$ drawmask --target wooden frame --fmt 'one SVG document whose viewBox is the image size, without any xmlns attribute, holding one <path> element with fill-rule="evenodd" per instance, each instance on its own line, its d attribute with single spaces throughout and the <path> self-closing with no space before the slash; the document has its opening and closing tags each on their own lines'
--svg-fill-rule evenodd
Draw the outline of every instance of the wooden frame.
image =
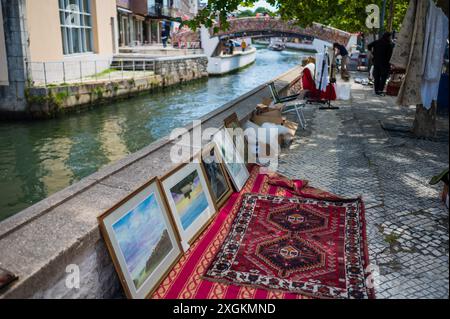
<svg viewBox="0 0 450 319">
<path fill-rule="evenodd" d="M 223 161 L 235 188 L 238 192 L 242 190 L 244 186 L 250 175 L 246 165 L 240 154 L 236 149 L 232 139 L 229 135 L 226 128 L 216 133 L 213 138 L 214 142 L 216 143 Z M 230 149 L 225 150 L 226 145 Z M 236 168 L 239 169 L 239 172 L 236 171 Z"/>
<path fill-rule="evenodd" d="M 202 149 L 202 158 L 201 164 L 202 164 L 206 179 L 212 196 L 215 201 L 216 209 L 219 210 L 226 202 L 233 192 L 233 187 L 228 177 L 228 172 L 227 174 L 226 169 L 224 166 L 223 160 L 218 149 L 216 143 L 212 142 Z M 228 190 L 218 198 L 213 191 L 213 187 L 211 183 L 211 179 L 208 175 L 205 162 L 204 160 L 205 156 L 210 156 L 211 150 L 214 150 L 215 163 L 218 165 L 220 171 L 224 177 L 226 186 Z"/>
<path fill-rule="evenodd" d="M 230 135 L 237 150 L 238 150 L 246 165 L 248 165 L 249 156 L 248 155 L 248 143 L 247 138 L 244 133 L 242 136 L 237 136 L 236 134 L 237 139 Z M 227 129 L 235 130 L 236 129 L 242 129 L 243 132 L 244 130 L 242 127 L 238 117 L 236 113 L 234 112 L 226 118 L 224 120 L 224 127 Z M 242 151 L 240 146 L 242 146 L 236 143 L 241 141 L 241 137 L 242 138 L 244 144 L 243 147 L 242 145 L 243 149 Z"/>
<path fill-rule="evenodd" d="M 189 163 L 183 163 L 177 166 L 160 178 L 161 187 L 175 224 L 181 241 L 181 245 L 186 252 L 192 243 L 196 240 L 211 222 L 217 214 L 217 206 L 216 206 L 211 193 L 204 169 L 201 163 L 201 159 L 199 155 L 192 157 Z M 176 187 L 181 182 L 192 175 L 194 171 L 197 171 L 202 191 L 205 195 L 208 206 L 209 213 L 199 219 L 200 216 L 204 215 L 206 208 L 185 228 L 176 206 L 173 196 L 169 193 L 169 189 Z M 177 174 L 182 176 L 177 182 L 172 185 L 168 180 Z M 190 166 L 192 172 L 187 174 L 185 173 L 181 174 L 180 172 Z"/>
<path fill-rule="evenodd" d="M 148 298 L 152 295 L 174 266 L 183 255 L 179 237 L 175 225 L 158 179 L 155 177 L 122 200 L 100 216 L 98 217 L 100 229 L 113 262 L 114 266 L 119 277 L 122 285 L 128 298 Z M 161 211 L 162 217 L 172 246 L 171 250 L 148 275 L 146 279 L 141 284 L 139 288 L 132 279 L 131 283 L 135 285 L 134 287 L 130 287 L 130 271 L 123 265 L 127 266 L 123 253 L 116 238 L 111 238 L 109 230 L 113 231 L 113 226 L 139 207 L 154 195 L 158 207 Z M 156 273 L 158 268 L 165 264 L 164 268 L 158 276 Z M 153 280 L 153 284 L 148 285 L 151 277 L 156 275 L 158 279 Z M 106 220 L 110 218 L 114 219 L 116 213 L 121 216 L 112 222 Z M 137 200 L 138 204 L 134 205 L 130 204 L 133 199 Z M 146 288 L 145 292 L 138 292 L 142 288 Z M 156 248 L 161 242 L 161 240 L 153 247 Z M 132 208 L 130 209 L 126 208 L 129 203 Z M 120 215 L 121 209 L 125 211 Z M 166 261 L 169 256 L 171 256 L 170 260 Z M 148 259 L 145 267 L 147 267 L 149 259 Z M 139 201 L 142 196 L 143 200 Z"/>
</svg>

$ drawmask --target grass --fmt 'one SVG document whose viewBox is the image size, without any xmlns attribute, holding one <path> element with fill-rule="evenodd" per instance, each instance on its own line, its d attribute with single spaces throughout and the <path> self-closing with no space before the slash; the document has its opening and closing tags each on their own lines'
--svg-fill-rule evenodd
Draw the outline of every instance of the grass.
<svg viewBox="0 0 450 319">
<path fill-rule="evenodd" d="M 108 68 L 101 72 L 93 75 L 89 76 L 89 78 L 96 78 L 105 76 L 110 74 L 111 73 L 118 71 L 115 69 Z"/>
</svg>

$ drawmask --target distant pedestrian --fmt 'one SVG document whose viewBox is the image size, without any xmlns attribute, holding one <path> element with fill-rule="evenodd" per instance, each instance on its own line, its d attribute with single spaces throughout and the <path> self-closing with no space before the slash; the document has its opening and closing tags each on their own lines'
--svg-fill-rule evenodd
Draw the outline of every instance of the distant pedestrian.
<svg viewBox="0 0 450 319">
<path fill-rule="evenodd" d="M 228 42 L 229 50 L 229 54 L 232 55 L 234 54 L 234 44 L 232 40 L 230 39 Z"/>
<path fill-rule="evenodd" d="M 244 39 L 241 43 L 242 50 L 244 53 L 247 47 L 247 44 L 245 40 Z"/>
<path fill-rule="evenodd" d="M 167 47 L 168 35 L 166 30 L 163 30 L 161 36 L 162 44 L 163 42 L 163 47 L 165 48 Z"/>
<path fill-rule="evenodd" d="M 344 45 L 343 45 L 336 42 L 333 44 L 333 48 L 335 51 L 335 55 L 338 56 L 340 55 L 341 57 L 341 73 L 343 76 L 347 76 L 348 74 L 348 70 L 349 54 L 347 50 Z"/>
<path fill-rule="evenodd" d="M 368 45 L 368 50 L 372 53 L 373 59 L 373 66 L 374 88 L 376 95 L 382 95 L 384 90 L 385 85 L 390 71 L 390 60 L 392 55 L 393 49 L 393 44 L 391 38 L 392 34 L 386 31 L 380 39 L 373 42 Z"/>
</svg>

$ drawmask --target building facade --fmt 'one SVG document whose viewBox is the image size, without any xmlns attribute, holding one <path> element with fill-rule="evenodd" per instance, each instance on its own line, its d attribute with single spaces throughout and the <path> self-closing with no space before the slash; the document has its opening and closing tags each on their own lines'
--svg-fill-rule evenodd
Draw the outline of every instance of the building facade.
<svg viewBox="0 0 450 319">
<path fill-rule="evenodd" d="M 116 0 L 1 0 L 3 21 L 0 39 L 0 55 L 2 68 L 0 70 L 0 112 L 20 112 L 26 110 L 26 103 L 25 90 L 27 85 L 39 83 L 73 81 L 87 75 L 101 72 L 109 67 L 114 54 L 118 52 L 117 11 Z"/>
<path fill-rule="evenodd" d="M 179 25 L 179 21 L 191 18 L 197 14 L 198 10 L 198 0 L 117 0 L 117 7 L 119 26 L 119 44 L 121 47 L 132 46 L 137 46 L 155 44 L 160 44 L 163 32 L 172 32 L 176 31 Z"/>
</svg>

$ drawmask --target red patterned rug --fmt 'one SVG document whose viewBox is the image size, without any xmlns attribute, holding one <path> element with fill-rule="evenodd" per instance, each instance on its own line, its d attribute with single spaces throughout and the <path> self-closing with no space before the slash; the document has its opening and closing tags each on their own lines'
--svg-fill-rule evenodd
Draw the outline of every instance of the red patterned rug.
<svg viewBox="0 0 450 319">
<path fill-rule="evenodd" d="M 329 201 L 321 199 L 294 197 L 284 197 L 260 194 L 245 194 L 229 232 L 218 252 L 203 277 L 207 280 L 236 285 L 292 293 L 302 294 L 317 298 L 374 298 L 373 290 L 366 286 L 367 276 L 368 258 L 365 229 L 364 206 L 360 199 L 353 200 L 335 199 Z"/>
</svg>

